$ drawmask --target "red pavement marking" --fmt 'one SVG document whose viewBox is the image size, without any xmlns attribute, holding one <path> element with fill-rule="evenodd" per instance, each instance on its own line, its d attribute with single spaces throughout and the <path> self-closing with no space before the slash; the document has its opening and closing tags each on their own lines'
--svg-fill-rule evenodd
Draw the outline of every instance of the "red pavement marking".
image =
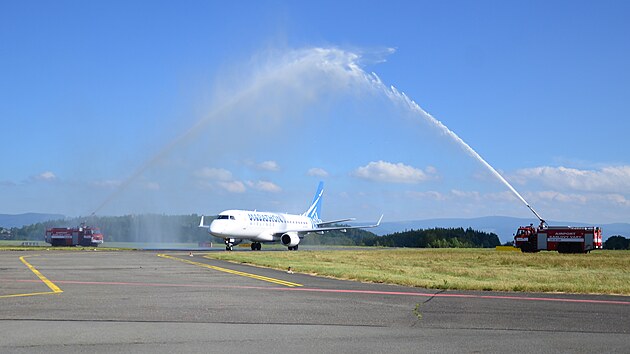
<svg viewBox="0 0 630 354">
<path fill-rule="evenodd" d="M 349 293 L 371 294 L 380 295 L 391 295 L 412 296 L 435 297 L 471 298 L 482 299 L 522 300 L 531 301 L 567 302 L 576 303 L 612 304 L 619 305 L 630 305 L 630 301 L 603 300 L 585 299 L 556 298 L 548 297 L 530 297 L 520 296 L 498 295 L 486 295 L 439 293 L 435 294 L 429 293 L 403 292 L 385 291 L 356 290 L 338 289 L 297 288 L 292 288 L 290 289 L 278 289 L 282 290 L 305 291 L 314 292 Z"/>
<path fill-rule="evenodd" d="M 55 280 L 55 283 L 62 284 L 95 285 L 113 285 L 134 286 L 157 287 L 181 287 L 214 288 L 242 289 L 289 291 L 332 293 L 362 294 L 375 295 L 404 296 L 433 297 L 456 298 L 485 299 L 498 300 L 539 301 L 555 302 L 576 303 L 607 304 L 614 305 L 630 305 L 630 301 L 610 300 L 584 299 L 559 298 L 551 297 L 534 297 L 502 295 L 479 295 L 471 294 L 435 293 L 392 291 L 356 290 L 348 289 L 301 288 L 246 286 L 214 285 L 204 284 L 180 284 L 158 283 L 130 282 L 105 282 L 83 281 L 67 281 Z M 3 281 L 26 282 L 39 282 L 36 280 L 0 279 Z"/>
</svg>

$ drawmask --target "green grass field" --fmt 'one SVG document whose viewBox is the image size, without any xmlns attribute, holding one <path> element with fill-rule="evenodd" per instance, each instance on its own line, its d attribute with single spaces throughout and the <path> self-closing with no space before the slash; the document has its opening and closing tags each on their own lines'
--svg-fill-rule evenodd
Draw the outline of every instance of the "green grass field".
<svg viewBox="0 0 630 354">
<path fill-rule="evenodd" d="M 355 250 L 279 252 L 231 252 L 211 253 L 207 257 L 285 270 L 290 266 L 296 272 L 312 274 L 343 279 L 437 289 L 542 292 L 559 292 L 589 294 L 609 294 L 630 295 L 630 251 L 595 251 L 588 254 L 561 254 L 554 252 L 543 252 L 531 254 L 516 252 L 499 252 L 493 249 L 379 249 L 369 250 L 359 248 Z"/>
</svg>

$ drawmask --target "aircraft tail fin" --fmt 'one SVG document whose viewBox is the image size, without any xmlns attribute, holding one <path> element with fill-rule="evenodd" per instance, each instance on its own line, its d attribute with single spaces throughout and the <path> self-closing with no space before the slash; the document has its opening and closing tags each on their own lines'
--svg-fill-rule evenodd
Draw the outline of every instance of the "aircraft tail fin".
<svg viewBox="0 0 630 354">
<path fill-rule="evenodd" d="M 316 220 L 321 220 L 321 206 L 323 194 L 323 188 L 324 184 L 322 180 L 319 184 L 316 192 L 312 202 L 308 210 L 302 214 Z"/>
<path fill-rule="evenodd" d="M 211 227 L 209 226 L 204 224 L 204 220 L 205 216 L 203 215 L 202 214 L 200 222 L 198 226 L 200 228 L 204 228 L 208 229 Z"/>
</svg>

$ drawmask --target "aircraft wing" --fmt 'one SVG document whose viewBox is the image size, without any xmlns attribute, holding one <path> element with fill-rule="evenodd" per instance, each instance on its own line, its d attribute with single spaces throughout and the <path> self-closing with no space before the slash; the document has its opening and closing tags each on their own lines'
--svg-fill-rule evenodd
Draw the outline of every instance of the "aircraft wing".
<svg viewBox="0 0 630 354">
<path fill-rule="evenodd" d="M 345 232 L 345 230 L 352 229 L 374 228 L 379 226 L 382 220 L 383 214 L 376 223 L 371 225 L 349 226 L 341 226 L 325 227 L 321 227 L 310 229 L 305 229 L 287 230 L 276 235 L 273 236 L 280 236 L 285 233 L 290 232 L 296 232 L 300 234 L 315 233 L 331 231 L 341 231 Z M 328 225 L 329 223 L 323 223 Z"/>
<path fill-rule="evenodd" d="M 318 223 L 317 225 L 320 226 L 333 224 L 342 222 L 351 221 L 355 220 L 355 218 L 346 218 L 348 219 L 343 219 L 327 221 L 323 221 Z"/>
</svg>

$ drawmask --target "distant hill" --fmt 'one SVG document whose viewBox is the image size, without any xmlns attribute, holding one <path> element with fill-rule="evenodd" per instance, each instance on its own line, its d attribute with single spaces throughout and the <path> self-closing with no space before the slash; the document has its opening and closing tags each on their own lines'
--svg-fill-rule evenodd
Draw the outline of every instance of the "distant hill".
<svg viewBox="0 0 630 354">
<path fill-rule="evenodd" d="M 0 227 L 10 228 L 15 227 L 20 227 L 33 224 L 51 220 L 55 220 L 64 219 L 65 215 L 58 214 L 30 213 L 26 213 L 22 214 L 18 214 L 14 215 L 10 214 L 0 214 Z"/>
<path fill-rule="evenodd" d="M 471 227 L 475 230 L 498 234 L 500 242 L 504 243 L 513 239 L 513 235 L 519 226 L 528 225 L 532 223 L 537 226 L 537 220 L 530 218 L 521 218 L 498 216 L 487 216 L 489 217 L 469 218 L 447 218 L 392 222 L 384 222 L 377 228 L 371 230 L 380 236 L 397 232 L 414 229 L 423 229 L 439 227 L 444 228 L 456 228 L 460 227 L 465 228 Z M 620 235 L 626 237 L 630 237 L 630 223 L 590 224 L 561 221 L 548 221 L 549 225 L 590 226 L 598 226 L 602 228 L 603 236 L 604 240 L 613 235 Z"/>
</svg>

